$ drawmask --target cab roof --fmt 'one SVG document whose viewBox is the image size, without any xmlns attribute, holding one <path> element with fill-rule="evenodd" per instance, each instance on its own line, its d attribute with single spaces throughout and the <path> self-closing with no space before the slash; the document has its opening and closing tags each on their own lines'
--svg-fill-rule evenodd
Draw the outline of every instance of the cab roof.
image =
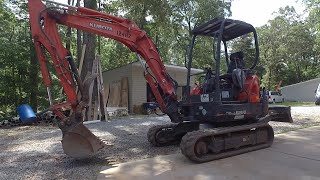
<svg viewBox="0 0 320 180">
<path fill-rule="evenodd" d="M 193 29 L 192 32 L 193 35 L 198 35 L 207 36 L 218 37 L 221 24 L 225 21 L 224 25 L 224 29 L 222 39 L 224 41 L 228 41 L 246 34 L 253 32 L 255 32 L 255 28 L 252 25 L 242 21 L 229 19 L 221 18 L 215 18 Z"/>
</svg>

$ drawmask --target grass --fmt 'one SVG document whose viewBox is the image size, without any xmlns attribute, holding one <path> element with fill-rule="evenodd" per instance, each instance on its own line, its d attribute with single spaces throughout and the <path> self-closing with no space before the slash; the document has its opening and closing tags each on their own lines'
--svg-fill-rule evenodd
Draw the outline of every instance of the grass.
<svg viewBox="0 0 320 180">
<path fill-rule="evenodd" d="M 293 106 L 291 107 L 298 106 L 315 106 L 315 103 L 313 102 L 285 102 L 281 103 L 277 103 L 275 104 L 280 105 Z"/>
</svg>

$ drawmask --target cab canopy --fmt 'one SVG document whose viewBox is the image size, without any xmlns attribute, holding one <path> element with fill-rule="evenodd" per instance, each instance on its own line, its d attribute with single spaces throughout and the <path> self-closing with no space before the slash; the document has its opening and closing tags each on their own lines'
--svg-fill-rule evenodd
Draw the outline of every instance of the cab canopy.
<svg viewBox="0 0 320 180">
<path fill-rule="evenodd" d="M 252 25 L 242 21 L 229 19 L 219 18 L 215 18 L 199 26 L 192 30 L 192 34 L 195 35 L 218 37 L 221 30 L 221 26 L 224 20 L 224 26 L 222 38 L 222 41 L 228 41 L 241 36 L 252 32 L 255 33 L 255 29 Z"/>
</svg>

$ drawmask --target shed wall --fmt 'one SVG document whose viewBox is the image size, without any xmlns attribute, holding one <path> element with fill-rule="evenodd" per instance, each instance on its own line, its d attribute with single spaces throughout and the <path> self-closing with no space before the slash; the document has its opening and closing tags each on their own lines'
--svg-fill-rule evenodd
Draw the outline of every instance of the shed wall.
<svg viewBox="0 0 320 180">
<path fill-rule="evenodd" d="M 111 84 L 116 82 L 120 82 L 123 77 L 128 77 L 128 81 L 129 87 L 128 85 L 129 105 L 129 112 L 133 113 L 133 107 L 136 105 L 140 105 L 146 102 L 147 102 L 147 82 L 143 75 L 144 70 L 142 66 L 138 64 L 133 63 L 122 67 L 107 71 L 103 72 L 103 76 L 105 85 L 106 87 L 106 84 Z M 177 81 L 180 87 L 186 85 L 186 82 L 187 70 L 177 69 L 171 68 L 167 68 L 167 70 L 171 77 Z M 193 86 L 194 84 L 194 79 L 192 76 L 190 85 Z M 107 88 L 104 89 L 107 90 Z"/>
<path fill-rule="evenodd" d="M 130 90 L 129 96 L 129 101 L 131 101 L 130 111 L 132 112 L 135 105 L 141 105 L 141 104 L 146 102 L 146 92 L 147 90 L 146 85 L 146 81 L 143 75 L 143 68 L 140 66 L 135 66 L 133 65 L 131 70 L 132 72 L 132 86 Z"/>
<path fill-rule="evenodd" d="M 132 80 L 131 69 L 131 65 L 127 65 L 129 66 L 125 66 L 111 70 L 103 72 L 104 87 L 113 83 L 120 82 L 121 82 L 121 79 L 127 77 L 128 79 L 128 89 L 129 97 L 131 96 L 130 91 L 131 93 Z M 129 110 L 130 108 L 130 98 L 129 100 Z M 105 88 L 105 91 L 107 91 L 110 89 Z M 108 94 L 107 92 L 106 94 Z"/>
</svg>

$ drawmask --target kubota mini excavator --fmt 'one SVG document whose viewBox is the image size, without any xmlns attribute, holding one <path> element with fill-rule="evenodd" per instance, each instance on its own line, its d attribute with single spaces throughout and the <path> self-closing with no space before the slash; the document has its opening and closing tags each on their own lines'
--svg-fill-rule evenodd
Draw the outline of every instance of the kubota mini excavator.
<svg viewBox="0 0 320 180">
<path fill-rule="evenodd" d="M 79 74 L 71 54 L 63 45 L 56 24 L 60 24 L 113 39 L 124 44 L 132 51 L 138 54 L 137 58 L 145 60 L 146 64 L 145 77 L 162 111 L 168 115 L 173 123 L 171 124 L 152 127 L 148 132 L 148 139 L 154 146 L 162 146 L 180 143 L 182 153 L 190 159 L 196 162 L 203 162 L 226 157 L 270 146 L 273 141 L 273 131 L 268 121 L 292 122 L 290 108 L 281 106 L 269 108 L 265 93 L 260 93 L 259 79 L 253 70 L 258 62 L 259 52 L 256 31 L 252 26 L 244 22 L 227 19 L 214 19 L 192 30 L 193 37 L 188 56 L 187 96 L 181 101 L 177 101 L 176 90 L 178 84 L 170 77 L 165 68 L 154 43 L 143 30 L 139 29 L 135 23 L 127 19 L 107 14 L 82 7 L 74 7 L 49 1 L 44 5 L 41 0 L 28 0 L 32 38 L 33 38 L 44 81 L 49 97 L 50 107 L 61 119 L 59 126 L 63 133 L 62 146 L 65 153 L 72 157 L 88 157 L 104 147 L 104 143 L 100 140 L 89 130 L 83 124 L 82 110 L 86 108 L 88 103 L 88 89 L 95 75 L 88 76 L 83 82 L 80 78 Z M 217 39 L 216 46 L 215 70 L 205 69 L 205 80 L 191 91 L 190 84 L 192 61 L 192 50 L 198 36 L 206 36 L 213 39 Z M 243 53 L 232 54 L 229 62 L 226 42 L 248 33 L 253 33 L 255 38 L 256 56 L 254 64 L 247 69 L 242 65 Z M 45 52 L 46 50 L 49 54 L 67 98 L 66 102 L 58 104 L 53 104 L 50 89 L 50 81 Z M 225 74 L 220 75 L 220 45 L 222 41 L 225 46 L 226 62 L 230 70 Z M 62 110 L 65 107 L 70 107 L 72 114 L 66 117 Z M 199 124 L 210 124 L 212 128 L 199 130 Z M 82 96 L 77 98 L 76 86 Z"/>
</svg>

